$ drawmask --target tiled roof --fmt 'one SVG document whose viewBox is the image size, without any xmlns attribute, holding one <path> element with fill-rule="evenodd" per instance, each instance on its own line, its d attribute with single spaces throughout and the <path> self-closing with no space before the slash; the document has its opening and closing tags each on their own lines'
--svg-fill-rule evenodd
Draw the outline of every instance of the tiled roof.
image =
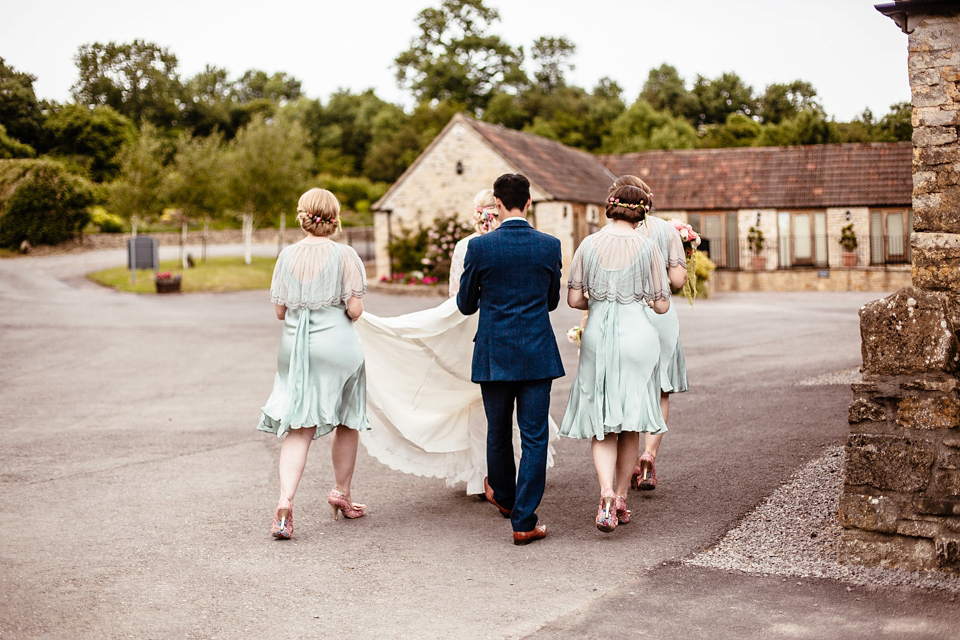
<svg viewBox="0 0 960 640">
<path fill-rule="evenodd" d="M 856 206 L 910 206 L 912 201 L 912 142 L 819 145 L 786 147 L 758 147 L 697 150 L 652 151 L 598 157 L 616 175 L 631 174 L 639 176 L 652 187 L 656 207 L 661 210 L 713 210 L 755 208 L 814 208 Z"/>
<path fill-rule="evenodd" d="M 464 122 L 470 125 L 512 165 L 532 182 L 558 200 L 582 203 L 603 203 L 607 196 L 608 188 L 615 176 L 600 162 L 598 156 L 566 146 L 554 140 L 465 117 Z"/>
</svg>

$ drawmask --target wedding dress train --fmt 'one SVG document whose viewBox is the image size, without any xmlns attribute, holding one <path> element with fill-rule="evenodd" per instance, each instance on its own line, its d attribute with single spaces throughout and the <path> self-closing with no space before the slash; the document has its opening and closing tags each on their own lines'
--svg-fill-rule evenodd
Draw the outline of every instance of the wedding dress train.
<svg viewBox="0 0 960 640">
<path fill-rule="evenodd" d="M 421 476 L 443 478 L 451 486 L 466 481 L 468 495 L 483 494 L 483 479 L 486 475 L 486 422 L 479 385 L 469 380 L 478 315 L 465 316 L 458 311 L 455 298 L 450 298 L 436 307 L 396 317 L 381 317 L 365 312 L 355 324 L 366 358 L 368 420 L 372 429 L 361 433 L 360 439 L 371 455 L 393 469 Z M 551 440 L 556 437 L 558 427 L 551 417 L 549 425 Z M 519 460 L 519 431 L 515 429 L 515 451 Z M 551 443 L 547 464 L 552 467 L 554 450 Z"/>
</svg>

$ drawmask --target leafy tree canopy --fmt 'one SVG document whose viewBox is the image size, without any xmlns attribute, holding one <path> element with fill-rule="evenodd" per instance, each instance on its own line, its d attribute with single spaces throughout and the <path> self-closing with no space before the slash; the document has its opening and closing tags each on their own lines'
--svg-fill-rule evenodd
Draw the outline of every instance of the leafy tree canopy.
<svg viewBox="0 0 960 640">
<path fill-rule="evenodd" d="M 284 72 L 279 72 L 269 75 L 261 70 L 249 70 L 243 74 L 236 85 L 236 97 L 243 102 L 264 99 L 281 104 L 298 99 L 302 94 L 300 81 Z"/>
<path fill-rule="evenodd" d="M 75 59 L 79 72 L 79 79 L 72 89 L 75 102 L 90 106 L 109 106 L 129 118 L 139 126 L 143 120 L 162 128 L 172 128 L 179 124 L 179 103 L 182 97 L 182 88 L 177 69 L 178 62 L 176 56 L 158 45 L 139 40 L 128 44 L 96 43 L 81 46 Z"/>
<path fill-rule="evenodd" d="M 30 74 L 17 71 L 0 57 L 0 124 L 5 127 L 7 135 L 19 142 L 34 147 L 39 146 L 44 118 L 40 104 L 36 97 L 33 86 L 36 77 Z"/>
<path fill-rule="evenodd" d="M 693 123 L 698 123 L 700 111 L 697 98 L 686 88 L 684 79 L 680 76 L 676 68 L 668 64 L 662 64 L 659 68 L 651 69 L 639 97 L 658 111 L 664 111 L 672 115 L 686 118 Z"/>
<path fill-rule="evenodd" d="M 690 123 L 683 119 L 655 109 L 644 100 L 638 100 L 614 120 L 611 126 L 611 133 L 604 140 L 604 151 L 608 153 L 624 153 L 657 149 L 696 148 L 699 141 L 696 131 Z"/>
<path fill-rule="evenodd" d="M 726 122 L 727 116 L 734 112 L 749 116 L 754 115 L 757 110 L 757 103 L 753 93 L 753 89 L 742 80 L 736 73 L 728 72 L 712 80 L 698 75 L 693 87 L 692 92 L 698 103 L 699 124 L 721 124 Z"/>
<path fill-rule="evenodd" d="M 785 119 L 797 116 L 802 110 L 809 109 L 823 111 L 822 106 L 815 100 L 817 93 L 810 83 L 798 79 L 788 84 L 780 84 L 776 83 L 768 85 L 763 95 L 758 100 L 758 115 L 764 123 L 778 124 Z"/>
<path fill-rule="evenodd" d="M 110 181 L 116 176 L 120 168 L 119 155 L 123 147 L 135 139 L 136 130 L 131 121 L 107 105 L 90 108 L 83 105 L 72 104 L 53 108 L 44 125 L 44 150 L 51 155 L 68 158 L 87 167 L 90 178 L 96 182 Z"/>
<path fill-rule="evenodd" d="M 538 88 L 546 93 L 566 85 L 564 74 L 566 70 L 572 70 L 576 67 L 568 60 L 574 55 L 577 46 L 565 37 L 540 37 L 534 41 L 532 52 L 532 59 L 539 66 L 534 76 Z"/>
<path fill-rule="evenodd" d="M 527 79 L 521 68 L 523 53 L 522 48 L 514 49 L 498 36 L 488 34 L 489 27 L 500 18 L 496 9 L 487 7 L 482 0 L 442 0 L 440 8 L 428 8 L 421 11 L 416 20 L 420 33 L 412 42 L 410 48 L 395 58 L 396 76 L 399 85 L 409 89 L 419 102 L 449 100 L 462 102 L 472 114 L 480 114 L 496 91 L 525 86 Z"/>
</svg>

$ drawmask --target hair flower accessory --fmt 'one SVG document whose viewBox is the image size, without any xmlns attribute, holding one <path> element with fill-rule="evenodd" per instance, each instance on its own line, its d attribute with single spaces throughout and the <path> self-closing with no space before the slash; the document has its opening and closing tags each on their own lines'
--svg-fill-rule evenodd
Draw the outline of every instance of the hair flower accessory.
<svg viewBox="0 0 960 640">
<path fill-rule="evenodd" d="M 645 213 L 648 212 L 648 206 L 644 203 L 625 203 L 616 198 L 612 196 L 608 198 L 608 204 L 615 206 L 618 206 L 633 210 L 642 209 Z"/>
<path fill-rule="evenodd" d="M 492 221 L 497 218 L 497 213 L 494 205 L 490 205 L 485 207 L 477 207 L 474 216 L 475 221 L 478 227 L 485 233 L 491 231 Z"/>
</svg>

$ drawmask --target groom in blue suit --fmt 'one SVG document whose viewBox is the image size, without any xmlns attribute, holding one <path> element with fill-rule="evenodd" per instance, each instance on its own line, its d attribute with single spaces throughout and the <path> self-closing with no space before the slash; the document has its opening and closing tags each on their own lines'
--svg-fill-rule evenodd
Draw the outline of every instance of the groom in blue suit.
<svg viewBox="0 0 960 640">
<path fill-rule="evenodd" d="M 488 424 L 486 497 L 512 522 L 514 544 L 527 544 L 546 536 L 546 526 L 538 523 L 536 512 L 544 492 L 548 443 L 548 417 L 552 380 L 565 374 L 548 312 L 556 309 L 560 298 L 562 249 L 558 238 L 534 230 L 525 218 L 531 204 L 529 180 L 520 174 L 504 174 L 494 182 L 494 195 L 501 224 L 498 229 L 469 241 L 456 304 L 465 316 L 480 311 L 479 324 L 475 340 L 471 380 L 480 384 Z M 518 474 L 513 447 L 513 414 L 515 406 L 521 437 L 521 456 Z"/>
</svg>

